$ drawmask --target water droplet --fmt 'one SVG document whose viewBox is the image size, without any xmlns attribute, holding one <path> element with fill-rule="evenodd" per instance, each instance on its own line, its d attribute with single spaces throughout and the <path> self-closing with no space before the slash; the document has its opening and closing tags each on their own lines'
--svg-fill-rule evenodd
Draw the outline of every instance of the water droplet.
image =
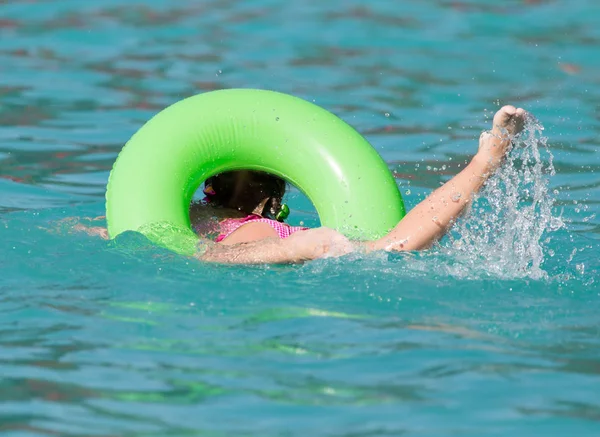
<svg viewBox="0 0 600 437">
<path fill-rule="evenodd" d="M 462 196 L 461 193 L 455 193 L 451 196 L 451 200 L 454 202 L 459 202 Z"/>
<path fill-rule="evenodd" d="M 596 216 L 596 214 L 593 214 L 587 217 L 585 217 L 581 220 L 584 222 L 589 222 L 589 221 L 594 219 Z"/>
<path fill-rule="evenodd" d="M 384 114 L 386 118 L 390 117 L 390 113 L 387 112 Z"/>
<path fill-rule="evenodd" d="M 411 191 L 412 190 L 408 189 L 405 191 L 405 195 L 410 195 L 411 193 Z"/>
<path fill-rule="evenodd" d="M 278 120 L 281 118 L 277 117 L 275 119 L 276 121 L 280 121 Z"/>
<path fill-rule="evenodd" d="M 542 126 L 533 118 L 525 127 L 524 131 L 515 141 L 515 146 L 508 155 L 504 166 L 491 176 L 482 190 L 474 198 L 465 199 L 474 204 L 455 225 L 450 240 L 450 248 L 454 253 L 454 259 L 463 260 L 453 270 L 462 270 L 458 273 L 470 275 L 474 268 L 496 276 L 512 278 L 521 277 L 542 278 L 548 275 L 542 268 L 545 253 L 551 257 L 546 239 L 549 233 L 564 227 L 563 219 L 553 216 L 555 197 L 549 189 L 549 177 L 553 175 L 552 155 L 547 145 L 547 138 L 542 136 Z M 450 199 L 456 202 L 460 197 L 452 193 Z"/>
</svg>

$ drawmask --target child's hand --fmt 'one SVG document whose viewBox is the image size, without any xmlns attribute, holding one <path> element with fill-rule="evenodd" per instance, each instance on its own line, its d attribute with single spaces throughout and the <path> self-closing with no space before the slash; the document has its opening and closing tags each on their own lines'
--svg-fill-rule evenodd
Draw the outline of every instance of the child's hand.
<svg viewBox="0 0 600 437">
<path fill-rule="evenodd" d="M 345 236 L 334 230 L 324 227 L 306 230 L 296 232 L 289 237 L 283 240 L 293 253 L 297 261 L 304 261 L 313 260 L 319 258 L 338 257 L 350 253 L 354 250 L 354 246 Z"/>
<path fill-rule="evenodd" d="M 513 106 L 508 105 L 501 108 L 494 116 L 492 130 L 484 132 L 480 137 L 479 151 L 474 159 L 482 163 L 488 171 L 492 171 L 500 165 L 510 148 L 511 142 L 515 135 L 519 133 L 523 128 L 527 112 L 521 108 L 516 108 Z"/>
<path fill-rule="evenodd" d="M 80 224 L 77 224 L 72 228 L 76 231 L 80 232 L 84 232 L 91 236 L 98 236 L 103 239 L 107 240 L 109 239 L 107 229 L 102 227 L 88 227 L 84 225 Z"/>
</svg>

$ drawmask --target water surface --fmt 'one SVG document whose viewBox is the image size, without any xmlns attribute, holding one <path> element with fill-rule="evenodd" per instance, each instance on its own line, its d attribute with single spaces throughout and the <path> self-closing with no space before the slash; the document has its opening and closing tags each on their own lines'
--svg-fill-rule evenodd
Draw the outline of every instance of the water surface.
<svg viewBox="0 0 600 437">
<path fill-rule="evenodd" d="M 600 97 L 600 6 L 594 1 L 384 1 L 205 1 L 88 2 L 61 0 L 52 2 L 0 1 L 0 349 L 0 431 L 6 436 L 392 436 L 409 435 L 452 436 L 596 436 L 600 427 L 599 219 L 600 177 L 598 101 Z M 297 95 L 336 113 L 366 136 L 390 165 L 409 208 L 456 172 L 476 150 L 478 137 L 500 105 L 511 103 L 529 109 L 545 128 L 534 137 L 545 169 L 552 154 L 554 171 L 536 173 L 537 186 L 547 190 L 535 215 L 527 217 L 525 196 L 511 208 L 504 229 L 494 228 L 495 241 L 480 240 L 475 229 L 503 197 L 487 192 L 466 222 L 437 248 L 422 254 L 379 255 L 318 261 L 301 266 L 230 267 L 205 265 L 153 247 L 141 236 L 129 235 L 109 243 L 73 231 L 72 226 L 104 213 L 103 197 L 108 173 L 122 145 L 151 116 L 168 105 L 195 93 L 230 87 L 268 88 Z M 319 223 L 308 201 L 291 191 L 292 223 Z M 553 233 L 537 220 L 551 215 L 565 224 Z M 518 247 L 540 249 L 526 255 Z"/>
</svg>

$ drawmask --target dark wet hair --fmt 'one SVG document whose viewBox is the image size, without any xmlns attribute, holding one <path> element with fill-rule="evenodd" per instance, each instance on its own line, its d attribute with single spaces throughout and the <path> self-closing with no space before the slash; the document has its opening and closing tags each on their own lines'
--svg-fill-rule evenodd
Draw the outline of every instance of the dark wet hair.
<svg viewBox="0 0 600 437">
<path fill-rule="evenodd" d="M 283 221 L 284 217 L 280 213 L 284 207 L 282 201 L 286 188 L 286 184 L 284 180 L 268 173 L 242 170 L 243 171 L 234 171 L 218 174 L 206 180 L 204 191 L 207 203 L 220 207 L 234 207 L 246 214 L 255 214 Z M 235 205 L 231 205 L 231 201 L 235 196 L 242 197 L 242 201 Z"/>
</svg>

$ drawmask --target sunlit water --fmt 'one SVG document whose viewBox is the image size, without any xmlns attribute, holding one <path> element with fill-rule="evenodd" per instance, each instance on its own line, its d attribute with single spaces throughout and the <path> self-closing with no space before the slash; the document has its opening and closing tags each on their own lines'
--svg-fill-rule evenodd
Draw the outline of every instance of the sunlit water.
<svg viewBox="0 0 600 437">
<path fill-rule="evenodd" d="M 51 2 L 0 1 L 0 267 L 0 434 L 10 436 L 308 436 L 472 435 L 477 436 L 597 436 L 600 431 L 600 288 L 598 284 L 600 175 L 598 102 L 600 97 L 600 7 L 593 1 L 340 2 L 214 1 L 81 2 L 64 0 Z M 103 196 L 110 167 L 123 144 L 154 112 L 196 92 L 232 87 L 270 88 L 300 96 L 333 111 L 362 132 L 390 164 L 409 208 L 463 167 L 498 107 L 510 103 L 526 108 L 535 115 L 501 171 L 489 183 L 449 237 L 426 253 L 357 255 L 294 266 L 234 267 L 207 265 L 160 250 L 133 233 L 109 243 L 72 230 L 75 223 L 103 225 L 90 219 L 104 213 Z M 292 223 L 319 224 L 306 199 L 291 191 Z"/>
</svg>

